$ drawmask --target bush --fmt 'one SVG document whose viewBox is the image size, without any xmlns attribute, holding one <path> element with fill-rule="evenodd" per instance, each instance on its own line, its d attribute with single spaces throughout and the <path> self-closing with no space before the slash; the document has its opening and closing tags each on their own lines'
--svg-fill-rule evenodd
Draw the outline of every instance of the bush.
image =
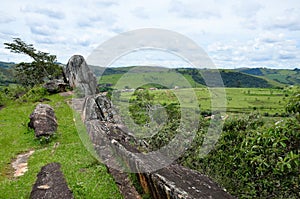
<svg viewBox="0 0 300 199">
<path fill-rule="evenodd" d="M 214 150 L 205 157 L 200 159 L 195 156 L 189 156 L 189 161 L 185 161 L 185 164 L 195 162 L 197 163 L 187 165 L 193 168 L 197 169 L 211 176 L 228 190 L 232 194 L 241 198 L 299 198 L 299 173 L 300 157 L 299 153 L 300 137 L 300 124 L 293 118 L 288 119 L 286 122 L 282 121 L 269 128 L 262 127 L 263 123 L 259 115 L 252 115 L 247 117 L 230 120 L 224 126 L 224 131 Z"/>
<path fill-rule="evenodd" d="M 36 86 L 31 89 L 24 95 L 17 100 L 20 102 L 35 102 L 39 101 L 47 95 L 48 95 L 48 94 L 47 90 L 43 87 L 39 86 Z"/>
<path fill-rule="evenodd" d="M 286 111 L 289 113 L 300 113 L 300 90 L 298 90 L 290 99 L 286 107 Z"/>
<path fill-rule="evenodd" d="M 15 100 L 19 98 L 27 92 L 27 89 L 23 87 L 18 85 L 13 85 L 14 84 L 5 87 L 1 87 L 0 90 L 0 105 L 5 105 L 11 101 Z"/>
</svg>

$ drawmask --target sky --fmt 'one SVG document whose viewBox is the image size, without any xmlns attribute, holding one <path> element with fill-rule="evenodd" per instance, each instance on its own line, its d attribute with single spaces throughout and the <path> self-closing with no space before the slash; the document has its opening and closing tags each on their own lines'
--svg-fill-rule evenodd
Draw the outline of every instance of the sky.
<svg viewBox="0 0 300 199">
<path fill-rule="evenodd" d="M 133 0 L 90 0 L 82 1 L 74 0 L 70 1 L 52 0 L 25 0 L 21 1 L 15 0 L 1 1 L 0 14 L 0 61 L 12 62 L 31 61 L 27 56 L 12 53 L 4 46 L 3 42 L 10 42 L 17 37 L 29 44 L 33 44 L 36 49 L 56 55 L 59 62 L 66 64 L 71 56 L 75 54 L 80 54 L 87 58 L 99 45 L 111 38 L 125 32 L 143 28 L 159 28 L 174 31 L 192 40 L 203 49 L 218 68 L 260 67 L 293 69 L 300 68 L 300 0 L 263 0 L 259 1 L 213 0 L 208 1 L 191 0 L 187 1 L 179 0 L 153 0 L 149 1 Z M 159 52 L 137 52 L 137 54 L 130 54 L 117 61 L 117 65 L 145 65 L 152 62 L 164 64 L 165 63 L 173 66 L 182 64 L 179 58 Z"/>
</svg>

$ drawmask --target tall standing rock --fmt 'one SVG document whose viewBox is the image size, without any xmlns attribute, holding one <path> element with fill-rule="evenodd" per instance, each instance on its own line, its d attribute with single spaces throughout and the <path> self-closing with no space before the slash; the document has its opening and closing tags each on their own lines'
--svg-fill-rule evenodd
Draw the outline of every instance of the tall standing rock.
<svg viewBox="0 0 300 199">
<path fill-rule="evenodd" d="M 70 86 L 70 87 L 75 88 L 77 89 L 79 93 L 78 94 L 82 96 L 87 96 L 96 94 L 97 90 L 97 81 L 95 76 L 89 68 L 83 56 L 79 55 L 73 55 L 69 60 L 65 70 L 65 76 Z"/>
</svg>

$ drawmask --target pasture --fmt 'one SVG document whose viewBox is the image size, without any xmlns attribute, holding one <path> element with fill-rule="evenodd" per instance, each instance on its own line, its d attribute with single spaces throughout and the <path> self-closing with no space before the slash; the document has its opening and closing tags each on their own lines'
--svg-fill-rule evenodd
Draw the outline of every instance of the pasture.
<svg viewBox="0 0 300 199">
<path fill-rule="evenodd" d="M 280 116 L 284 115 L 285 111 L 284 107 L 288 100 L 291 92 L 289 89 L 277 89 L 255 88 L 224 88 L 225 92 L 223 98 L 227 102 L 221 103 L 226 107 L 216 107 L 222 109 L 226 109 L 228 115 L 235 114 L 250 113 L 255 111 L 266 116 Z M 190 94 L 194 92 L 198 100 L 199 106 L 201 111 L 209 112 L 211 109 L 211 105 L 212 97 L 215 93 L 218 88 L 206 89 L 208 88 L 189 88 L 187 89 L 169 89 L 149 90 L 150 94 L 154 94 L 154 103 L 161 104 L 167 104 L 176 102 L 180 101 L 181 106 L 187 107 L 191 107 L 195 104 Z M 120 101 L 124 103 L 128 102 L 129 98 L 132 96 L 133 92 L 121 92 Z M 178 101 L 178 96 L 181 98 Z"/>
</svg>

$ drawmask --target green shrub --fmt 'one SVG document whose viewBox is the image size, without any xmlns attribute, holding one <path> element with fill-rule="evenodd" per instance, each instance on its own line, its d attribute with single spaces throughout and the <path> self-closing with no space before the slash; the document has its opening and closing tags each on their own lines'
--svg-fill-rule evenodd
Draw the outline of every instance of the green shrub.
<svg viewBox="0 0 300 199">
<path fill-rule="evenodd" d="M 36 86 L 32 88 L 28 91 L 23 96 L 18 99 L 19 102 L 35 102 L 39 101 L 43 98 L 48 94 L 47 90 L 43 87 L 39 86 Z"/>
<path fill-rule="evenodd" d="M 6 104 L 19 98 L 27 92 L 27 89 L 19 85 L 10 84 L 12 85 L 1 87 L 0 90 L 0 105 L 6 105 Z"/>
<path fill-rule="evenodd" d="M 294 94 L 289 100 L 289 101 L 286 106 L 286 112 L 289 113 L 294 114 L 299 121 L 300 121 L 300 89 L 298 89 Z"/>
<path fill-rule="evenodd" d="M 300 124 L 294 118 L 290 118 L 285 121 L 278 122 L 269 128 L 262 127 L 263 123 L 259 115 L 252 115 L 247 117 L 230 120 L 224 126 L 224 131 L 214 150 L 205 157 L 200 159 L 193 156 L 189 156 L 189 162 L 185 161 L 185 164 L 197 161 L 197 163 L 187 165 L 201 171 L 211 176 L 228 190 L 232 194 L 241 198 L 299 198 L 299 179 L 300 175 L 299 170 L 299 166 Z"/>
</svg>

